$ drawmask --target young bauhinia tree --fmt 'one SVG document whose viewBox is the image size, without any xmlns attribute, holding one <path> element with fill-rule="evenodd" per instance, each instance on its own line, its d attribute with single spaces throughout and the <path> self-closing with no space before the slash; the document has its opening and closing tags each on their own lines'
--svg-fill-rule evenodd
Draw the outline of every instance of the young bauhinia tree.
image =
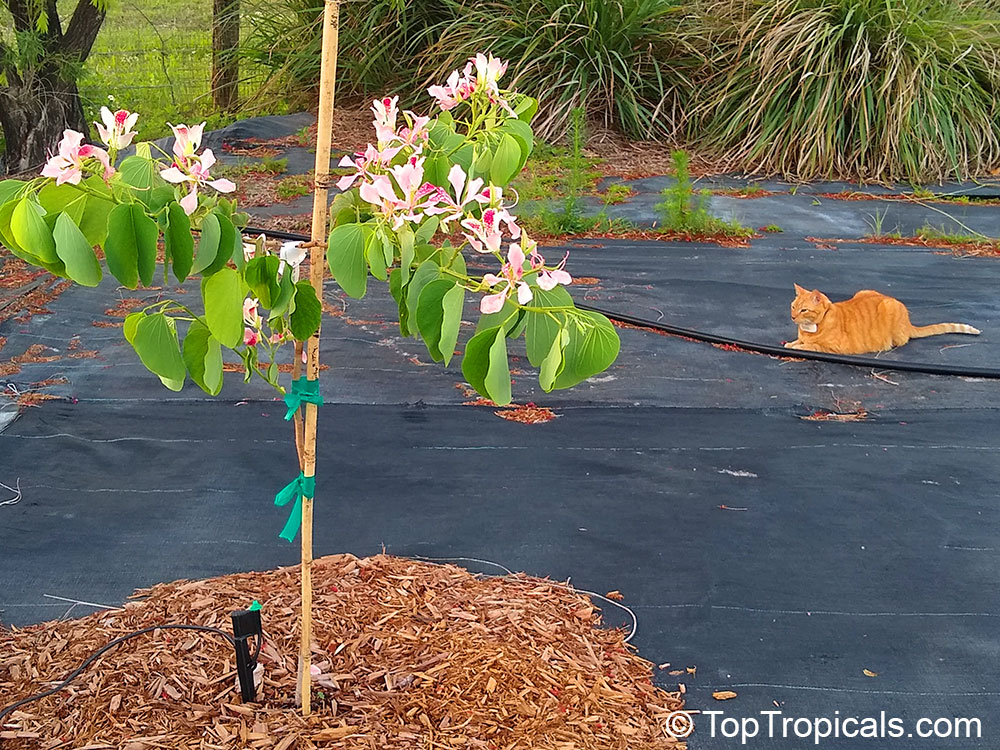
<svg viewBox="0 0 1000 750">
<path fill-rule="evenodd" d="M 56 0 L 1 0 L 12 22 L 12 30 L 0 28 L 0 120 L 6 151 L 3 162 L 7 173 L 18 173 L 36 169 L 45 162 L 47 155 L 66 129 L 89 133 L 77 88 L 77 79 L 105 18 L 106 0 L 79 0 L 65 25 L 60 19 Z"/>
<path fill-rule="evenodd" d="M 573 281 L 561 261 L 549 265 L 512 211 L 517 197 L 507 186 L 522 169 L 534 146 L 530 121 L 538 106 L 533 98 L 499 88 L 507 64 L 480 53 L 443 85 L 428 89 L 438 109 L 434 117 L 399 111 L 395 97 L 373 102 L 375 143 L 339 164 L 348 171 L 337 183 L 341 191 L 330 207 L 331 230 L 328 235 L 325 192 L 332 113 L 332 78 L 322 88 L 317 175 L 318 196 L 311 243 L 273 248 L 262 238 L 246 244 L 240 230 L 246 219 L 224 195 L 236 189 L 230 181 L 210 177 L 215 155 L 200 147 L 203 127 L 175 126 L 172 152 L 156 154 L 151 143 L 139 143 L 135 154 L 117 164 L 117 153 L 132 142 L 135 114 L 106 112 L 98 130 L 107 149 L 84 143 L 83 133 L 67 130 L 39 179 L 0 182 L 0 239 L 17 257 L 84 285 L 97 286 L 106 268 L 124 287 L 150 286 L 157 277 L 158 242 L 162 237 L 164 280 L 169 270 L 179 282 L 200 275 L 201 303 L 164 298 L 126 317 L 123 334 L 146 366 L 171 390 L 181 390 L 188 378 L 212 396 L 223 386 L 223 350 L 232 350 L 244 362 L 246 379 L 260 376 L 284 396 L 297 427 L 298 474 L 274 501 L 291 512 L 281 536 L 291 542 L 302 529 L 303 608 L 299 692 L 304 713 L 309 711 L 311 511 L 316 486 L 319 329 L 324 268 L 328 266 L 339 286 L 351 297 L 364 297 L 371 277 L 386 282 L 397 305 L 402 335 L 422 338 L 431 357 L 447 366 L 462 345 L 462 375 L 480 394 L 503 406 L 512 400 L 509 343 L 524 336 L 528 359 L 537 369 L 543 391 L 571 387 L 611 366 L 619 351 L 618 333 L 604 316 L 577 308 L 565 287 Z M 294 343 L 296 371 L 287 390 L 276 365 L 279 348 Z M 466 299 L 477 300 L 478 326 L 469 341 L 459 344 Z M 493 259 L 493 272 L 482 273 L 466 265 L 467 253 L 478 268 Z M 298 280 L 308 248 L 311 280 Z M 335 0 L 330 1 L 325 26 L 335 29 Z M 333 70 L 335 57 L 326 44 L 323 67 Z M 306 377 L 299 377 L 305 341 Z"/>
</svg>

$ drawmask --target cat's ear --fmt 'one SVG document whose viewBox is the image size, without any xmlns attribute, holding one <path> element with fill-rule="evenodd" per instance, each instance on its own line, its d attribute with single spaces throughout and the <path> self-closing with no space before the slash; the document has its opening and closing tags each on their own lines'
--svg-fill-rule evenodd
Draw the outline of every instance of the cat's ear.
<svg viewBox="0 0 1000 750">
<path fill-rule="evenodd" d="M 809 293 L 808 292 L 808 290 L 802 287 L 796 283 L 793 283 L 796 293 L 800 295 Z"/>
<path fill-rule="evenodd" d="M 820 304 L 823 302 L 824 296 L 822 293 L 817 290 L 813 290 L 811 293 L 811 299 L 814 304 Z"/>
</svg>

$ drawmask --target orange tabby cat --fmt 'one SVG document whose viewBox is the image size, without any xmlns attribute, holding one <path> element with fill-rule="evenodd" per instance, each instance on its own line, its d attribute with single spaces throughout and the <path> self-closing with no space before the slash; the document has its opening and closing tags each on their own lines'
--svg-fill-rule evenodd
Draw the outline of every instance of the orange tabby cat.
<svg viewBox="0 0 1000 750">
<path fill-rule="evenodd" d="M 980 334 L 979 330 L 971 326 L 957 323 L 943 323 L 925 326 L 912 326 L 906 306 L 902 302 L 873 290 L 862 290 L 849 300 L 834 302 L 817 290 L 808 291 L 795 283 L 796 296 L 791 306 L 791 317 L 798 327 L 798 338 L 784 345 L 789 348 L 844 354 L 860 354 L 885 351 L 907 343 L 910 339 L 948 333 Z"/>
</svg>

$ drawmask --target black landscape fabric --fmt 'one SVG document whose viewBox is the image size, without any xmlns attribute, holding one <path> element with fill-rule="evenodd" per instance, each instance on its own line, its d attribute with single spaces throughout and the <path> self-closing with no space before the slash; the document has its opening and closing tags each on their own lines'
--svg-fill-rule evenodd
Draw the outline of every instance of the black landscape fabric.
<svg viewBox="0 0 1000 750">
<path fill-rule="evenodd" d="M 433 364 L 420 342 L 400 338 L 392 300 L 377 284 L 367 300 L 347 300 L 331 282 L 324 297 L 334 315 L 325 317 L 316 520 L 316 553 L 391 554 L 488 561 L 600 593 L 620 589 L 638 620 L 634 643 L 656 665 L 656 681 L 669 689 L 685 683 L 691 708 L 766 722 L 765 710 L 791 717 L 899 717 L 910 732 L 919 718 L 971 717 L 983 722 L 979 740 L 824 739 L 820 747 L 996 747 L 1000 735 L 998 486 L 997 381 L 892 372 L 753 355 L 640 330 L 621 329 L 622 355 L 609 371 L 569 391 L 545 394 L 515 347 L 515 400 L 552 408 L 558 418 L 536 426 L 504 421 L 490 407 L 470 406 L 459 367 Z M 291 431 L 273 391 L 229 373 L 222 396 L 212 401 L 193 385 L 176 394 L 164 390 L 121 339 L 121 313 L 171 292 L 197 308 L 197 283 L 129 293 L 107 281 L 95 289 L 72 288 L 48 306 L 54 314 L 0 323 L 3 364 L 41 343 L 45 360 L 8 367 L 0 386 L 13 397 L 39 387 L 59 398 L 18 411 L 15 398 L 0 399 L 0 482 L 22 490 L 16 505 L 0 493 L 0 623 L 21 626 L 121 603 L 133 589 L 159 582 L 295 564 L 298 548 L 277 538 L 287 513 L 271 502 L 295 469 Z M 857 243 L 821 247 L 800 237 L 777 234 L 738 249 L 691 243 L 588 241 L 569 245 L 577 300 L 642 318 L 773 345 L 795 336 L 788 314 L 793 281 L 841 298 L 872 287 L 904 300 L 917 324 L 958 320 L 983 329 L 980 337 L 944 336 L 914 341 L 884 359 L 998 367 L 1000 261 Z M 742 748 L 701 714 L 691 748 Z M 813 741 L 749 738 L 749 747 L 807 748 Z M 608 626 L 632 627 L 628 614 L 601 602 Z M 716 689 L 739 694 L 723 704 L 712 699 Z M 462 564 L 489 574 L 497 568 L 466 560 Z"/>
</svg>

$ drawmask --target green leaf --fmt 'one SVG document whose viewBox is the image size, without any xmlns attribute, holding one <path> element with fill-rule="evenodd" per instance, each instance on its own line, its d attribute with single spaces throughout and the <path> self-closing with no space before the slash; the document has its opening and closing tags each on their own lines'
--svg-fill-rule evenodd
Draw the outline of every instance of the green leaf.
<svg viewBox="0 0 1000 750">
<path fill-rule="evenodd" d="M 463 376 L 476 391 L 492 400 L 499 405 L 508 405 L 511 400 L 511 386 L 506 345 L 506 336 L 504 330 L 499 326 L 479 332 L 467 343 L 462 364 Z"/>
<path fill-rule="evenodd" d="M 224 268 L 233 257 L 237 247 L 242 255 L 242 236 L 229 219 L 220 213 L 212 212 L 217 220 L 219 228 L 219 242 L 215 258 L 202 272 L 202 276 L 209 276 Z"/>
<path fill-rule="evenodd" d="M 359 196 L 357 188 L 353 188 L 336 196 L 331 203 L 329 211 L 333 228 L 348 223 L 354 223 L 358 221 Z"/>
<path fill-rule="evenodd" d="M 314 289 L 308 281 L 301 281 L 296 284 L 294 302 L 295 308 L 290 317 L 290 329 L 296 340 L 303 341 L 307 340 L 319 330 L 322 316 L 322 305 L 316 294 Z"/>
<path fill-rule="evenodd" d="M 501 329 L 497 333 L 489 351 L 489 368 L 485 380 L 485 386 L 490 398 L 500 406 L 508 405 L 511 401 L 511 384 L 506 343 L 508 339 Z"/>
<path fill-rule="evenodd" d="M 563 287 L 558 286 L 547 292 L 537 287 L 532 287 L 533 297 L 530 306 L 525 308 L 526 320 L 526 348 L 529 361 L 534 367 L 540 367 L 545 358 L 549 355 L 553 341 L 562 327 L 560 323 L 541 310 L 550 307 L 574 306 L 572 298 Z"/>
<path fill-rule="evenodd" d="M 178 203 L 171 203 L 167 211 L 167 217 L 168 221 L 164 236 L 166 259 L 171 263 L 174 275 L 178 282 L 183 283 L 191 272 L 193 263 L 194 244 L 189 217 Z"/>
<path fill-rule="evenodd" d="M 60 213 L 56 219 L 53 235 L 58 256 L 65 264 L 68 277 L 82 285 L 92 287 L 98 285 L 102 277 L 101 266 L 93 249 L 79 228 L 66 213 Z"/>
<path fill-rule="evenodd" d="M 0 205 L 16 198 L 28 187 L 28 183 L 20 180 L 9 179 L 0 181 Z"/>
<path fill-rule="evenodd" d="M 380 231 L 375 233 L 373 239 L 367 243 L 365 254 L 372 275 L 382 281 L 387 280 L 387 270 L 392 258 L 392 244 L 390 239 Z"/>
<path fill-rule="evenodd" d="M 58 185 L 54 182 L 49 182 L 37 194 L 37 199 L 40 205 L 50 214 L 55 215 L 65 210 L 67 205 L 86 196 L 79 187 L 66 183 Z"/>
<path fill-rule="evenodd" d="M 498 336 L 503 337 L 502 329 L 498 326 L 481 331 L 474 336 L 467 342 L 462 362 L 462 372 L 467 382 L 481 395 L 487 396 L 486 379 L 490 365 L 490 350 Z"/>
<path fill-rule="evenodd" d="M 129 343 L 133 344 L 138 324 L 147 314 L 143 311 L 138 311 L 127 315 L 124 322 L 123 329 L 124 336 Z"/>
<path fill-rule="evenodd" d="M 277 276 L 281 260 L 275 256 L 262 256 L 252 259 L 246 266 L 244 273 L 246 282 L 254 296 L 258 298 L 262 306 L 267 309 L 271 309 L 281 293 L 280 283 Z"/>
<path fill-rule="evenodd" d="M 335 280 L 348 295 L 354 298 L 363 298 L 367 290 L 368 266 L 366 262 L 366 249 L 372 237 L 372 229 L 366 225 L 353 223 L 336 226 L 330 234 L 328 244 L 328 263 Z"/>
<path fill-rule="evenodd" d="M 242 340 L 243 330 L 243 309 L 244 293 L 243 284 L 238 272 L 230 268 L 223 268 L 216 273 L 203 279 L 201 284 L 207 324 L 213 336 L 224 346 L 235 349 Z"/>
<path fill-rule="evenodd" d="M 559 389 L 571 387 L 607 369 L 616 360 L 620 347 L 620 341 L 616 330 L 609 320 L 602 315 L 588 311 L 582 313 L 591 325 L 584 332 L 574 323 L 569 324 L 569 339 L 564 350 L 564 367 L 555 380 L 554 387 Z"/>
<path fill-rule="evenodd" d="M 120 204 L 111 211 L 108 220 L 108 236 L 104 245 L 106 259 L 109 270 L 123 285 L 130 289 L 136 289 L 140 277 L 145 285 L 151 284 L 155 269 L 158 229 L 156 223 L 146 215 L 141 204 Z"/>
<path fill-rule="evenodd" d="M 116 204 L 111 201 L 91 195 L 85 197 L 85 205 L 83 213 L 77 223 L 87 239 L 92 246 L 103 245 L 107 237 L 110 212 L 115 208 Z"/>
<path fill-rule="evenodd" d="M 409 228 L 404 226 L 397 234 L 400 244 L 401 253 L 400 268 L 403 285 L 408 282 L 412 271 L 411 267 L 415 258 L 415 242 L 416 238 L 413 232 Z M 434 216 L 432 220 L 437 220 Z"/>
<path fill-rule="evenodd" d="M 418 303 L 421 293 L 426 285 L 442 277 L 438 266 L 433 257 L 419 265 L 407 286 L 407 297 L 406 302 L 410 319 L 416 322 Z"/>
<path fill-rule="evenodd" d="M 124 159 L 118 168 L 118 172 L 121 182 L 130 187 L 135 198 L 145 204 L 149 203 L 152 197 L 153 188 L 162 183 L 159 178 L 156 163 L 150 159 L 135 155 Z"/>
<path fill-rule="evenodd" d="M 402 282 L 402 274 L 401 269 L 395 269 L 390 273 L 389 280 L 389 287 L 390 293 L 397 304 L 398 310 L 398 317 L 400 332 L 403 337 L 409 337 L 412 333 L 408 324 L 409 314 L 406 302 L 407 287 Z"/>
<path fill-rule="evenodd" d="M 218 216 L 214 214 L 208 214 L 201 220 L 199 240 L 191 271 L 193 273 L 201 273 L 213 263 L 219 253 L 219 245 L 221 237 L 221 230 Z"/>
<path fill-rule="evenodd" d="M 195 383 L 212 396 L 218 395 L 223 385 L 223 364 L 220 344 L 211 334 L 208 328 L 198 321 L 192 322 L 184 339 L 183 348 L 183 358 L 188 372 Z"/>
<path fill-rule="evenodd" d="M 518 119 L 528 124 L 536 113 L 538 109 L 538 101 L 530 96 L 521 94 L 515 96 L 511 103 L 512 108 L 517 115 Z"/>
<path fill-rule="evenodd" d="M 292 278 L 292 273 L 287 268 L 281 278 L 278 294 L 274 300 L 269 312 L 269 321 L 282 316 L 290 307 L 296 292 L 295 283 Z"/>
<path fill-rule="evenodd" d="M 438 229 L 440 222 L 440 216 L 431 216 L 422 222 L 416 231 L 414 238 L 416 244 L 428 244 Z"/>
<path fill-rule="evenodd" d="M 59 261 L 56 251 L 55 242 L 51 233 L 43 218 L 45 210 L 39 205 L 26 196 L 17 201 L 11 216 L 11 231 L 15 242 L 20 246 L 46 263 L 54 263 Z"/>
<path fill-rule="evenodd" d="M 520 166 L 522 168 L 533 150 L 534 138 L 533 132 L 530 126 L 525 122 L 519 119 L 508 118 L 500 128 L 500 131 L 508 133 L 517 140 L 522 152 Z"/>
<path fill-rule="evenodd" d="M 497 326 L 503 326 L 506 334 L 509 338 L 513 330 L 517 327 L 520 320 L 520 312 L 519 308 L 508 300 L 506 300 L 501 310 L 495 313 L 484 314 L 480 316 L 477 325 L 477 332 Z"/>
<path fill-rule="evenodd" d="M 438 345 L 442 335 L 442 326 L 444 315 L 442 301 L 445 295 L 455 287 L 455 282 L 449 279 L 438 279 L 425 285 L 419 295 L 415 319 L 419 333 L 434 361 L 442 361 L 443 357 Z"/>
<path fill-rule="evenodd" d="M 554 338 L 549 352 L 541 363 L 539 375 L 539 383 L 545 392 L 549 392 L 554 389 L 555 380 L 562 370 L 564 365 L 563 350 L 565 346 L 569 341 L 569 333 L 564 329 L 560 329 L 558 335 Z"/>
<path fill-rule="evenodd" d="M 153 373 L 168 381 L 183 384 L 186 370 L 181 353 L 174 322 L 161 312 L 145 316 L 137 322 L 134 333 L 134 337 L 131 343 L 145 366 Z"/>
<path fill-rule="evenodd" d="M 510 134 L 504 133 L 501 138 L 496 150 L 493 155 L 492 162 L 490 166 L 490 182 L 495 185 L 506 186 L 518 173 L 523 163 L 522 158 L 522 149 L 519 141 Z"/>
<path fill-rule="evenodd" d="M 437 154 L 428 157 L 425 161 L 424 166 L 424 179 L 428 182 L 436 186 L 444 188 L 448 188 L 448 175 L 452 165 L 449 159 L 443 154 Z"/>
<path fill-rule="evenodd" d="M 457 284 L 445 294 L 442 300 L 442 306 L 444 313 L 441 326 L 441 334 L 439 346 L 445 365 L 448 366 L 454 354 L 462 319 L 462 314 L 464 306 L 465 292 L 464 288 Z"/>
</svg>

